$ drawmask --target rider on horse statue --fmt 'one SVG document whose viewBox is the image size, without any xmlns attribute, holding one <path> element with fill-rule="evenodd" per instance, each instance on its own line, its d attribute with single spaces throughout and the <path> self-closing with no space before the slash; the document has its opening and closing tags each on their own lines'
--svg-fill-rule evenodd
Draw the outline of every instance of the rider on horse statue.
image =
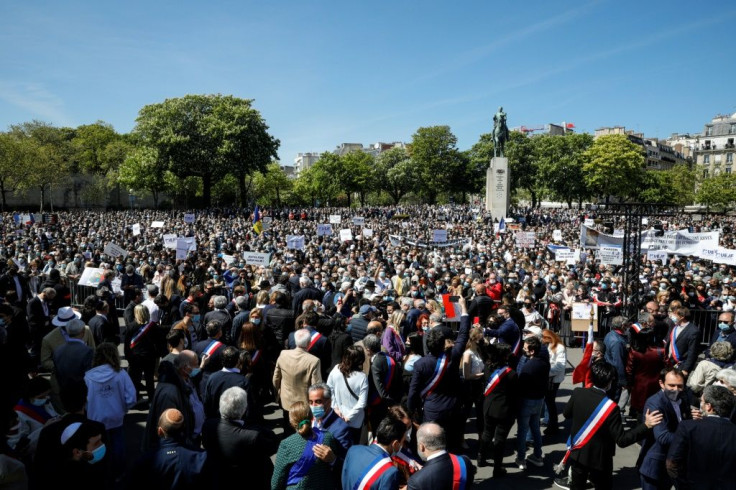
<svg viewBox="0 0 736 490">
<path fill-rule="evenodd" d="M 503 157 L 505 144 L 509 137 L 509 133 L 506 121 L 506 115 L 501 106 L 498 111 L 493 117 L 494 125 L 493 133 L 494 151 L 494 156 Z"/>
</svg>

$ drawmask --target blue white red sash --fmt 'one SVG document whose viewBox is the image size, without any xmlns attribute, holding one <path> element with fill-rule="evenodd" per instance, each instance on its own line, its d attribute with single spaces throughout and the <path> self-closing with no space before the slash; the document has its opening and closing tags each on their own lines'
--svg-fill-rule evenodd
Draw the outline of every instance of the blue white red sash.
<svg viewBox="0 0 736 490">
<path fill-rule="evenodd" d="M 506 367 L 498 369 L 494 371 L 490 378 L 488 383 L 484 391 L 484 396 L 490 395 L 493 391 L 500 383 L 503 378 L 513 370 L 507 366 Z"/>
<path fill-rule="evenodd" d="M 448 453 L 453 467 L 453 481 L 452 490 L 465 490 L 467 481 L 467 469 L 466 464 L 463 458 L 452 454 Z"/>
<path fill-rule="evenodd" d="M 680 358 L 679 351 L 676 345 L 676 335 L 678 326 L 674 326 L 670 335 L 670 356 L 676 363 L 680 363 Z"/>
<path fill-rule="evenodd" d="M 378 481 L 385 472 L 394 467 L 391 458 L 387 455 L 381 455 L 371 462 L 354 486 L 352 490 L 365 490 L 370 489 L 375 482 Z"/>
<path fill-rule="evenodd" d="M 421 396 L 424 398 L 428 397 L 439 385 L 447 370 L 449 366 L 450 362 L 447 357 L 447 355 L 443 353 L 437 360 L 433 376 L 430 381 L 427 387 L 421 392 Z"/>
<path fill-rule="evenodd" d="M 587 444 L 592 438 L 595 433 L 602 427 L 608 417 L 617 405 L 613 401 L 605 397 L 603 399 L 593 412 L 588 419 L 575 436 L 575 441 L 571 446 L 571 438 L 568 438 L 567 445 L 567 450 L 565 455 L 560 465 L 564 466 L 571 452 L 581 448 Z"/>
<path fill-rule="evenodd" d="M 393 380 L 393 376 L 395 369 L 396 364 L 395 360 L 385 354 L 381 355 L 386 359 L 387 365 L 387 369 L 384 378 L 383 382 L 385 391 L 388 392 L 390 389 Z M 376 405 L 380 403 L 381 399 L 377 390 L 370 401 L 370 405 Z"/>
<path fill-rule="evenodd" d="M 260 360 L 261 356 L 261 352 L 258 348 L 253 354 L 251 357 L 251 365 L 254 365 Z"/>
<path fill-rule="evenodd" d="M 632 323 L 631 325 L 631 329 L 636 333 L 638 333 L 642 330 L 642 326 L 638 323 Z"/>
<path fill-rule="evenodd" d="M 315 345 L 318 340 L 322 338 L 322 336 L 319 332 L 315 331 L 311 334 L 310 343 L 307 349 L 308 352 L 311 351 L 312 347 Z"/>
<path fill-rule="evenodd" d="M 224 346 L 225 345 L 221 342 L 217 340 L 213 340 L 207 347 L 204 351 L 202 355 L 206 355 L 210 357 L 220 348 Z"/>
<path fill-rule="evenodd" d="M 155 322 L 150 322 L 145 325 L 139 329 L 135 336 L 131 339 L 130 344 L 130 349 L 134 348 L 144 335 L 150 331 L 153 326 L 154 326 Z"/>
<path fill-rule="evenodd" d="M 512 351 L 513 355 L 518 356 L 522 342 L 522 334 L 520 330 L 519 333 L 517 341 L 513 347 L 512 346 Z"/>
<path fill-rule="evenodd" d="M 403 446 L 400 450 L 391 457 L 392 461 L 397 465 L 402 467 L 406 469 L 409 474 L 412 474 L 422 468 L 422 466 Z"/>
</svg>

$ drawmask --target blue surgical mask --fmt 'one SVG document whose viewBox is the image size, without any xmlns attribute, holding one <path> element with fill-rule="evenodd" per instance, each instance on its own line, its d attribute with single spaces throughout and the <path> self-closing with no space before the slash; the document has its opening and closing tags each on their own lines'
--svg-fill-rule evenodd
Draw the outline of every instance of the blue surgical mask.
<svg viewBox="0 0 736 490">
<path fill-rule="evenodd" d="M 251 323 L 255 325 L 259 325 L 261 323 L 261 319 L 259 318 L 253 318 L 251 321 Z"/>
<path fill-rule="evenodd" d="M 43 406 L 47 403 L 49 399 L 46 397 L 42 398 L 40 398 L 31 400 L 31 403 L 35 406 Z"/>
<path fill-rule="evenodd" d="M 315 419 L 321 419 L 323 418 L 325 414 L 325 410 L 324 406 L 320 405 L 313 405 L 315 406 L 310 406 L 310 408 Z"/>
<path fill-rule="evenodd" d="M 555 286 L 550 286 L 550 290 L 552 291 L 556 291 L 557 289 L 557 287 Z"/>
<path fill-rule="evenodd" d="M 603 290 L 605 290 L 609 287 L 608 286 L 606 283 L 602 283 L 600 287 L 602 291 Z"/>
<path fill-rule="evenodd" d="M 722 331 L 726 331 L 730 329 L 731 327 L 731 325 L 727 323 L 723 322 L 719 322 L 721 323 L 718 323 L 718 328 Z"/>
<path fill-rule="evenodd" d="M 202 315 L 198 314 L 192 317 L 192 320 L 195 324 L 200 322 L 201 316 Z"/>
<path fill-rule="evenodd" d="M 107 445 L 103 444 L 97 448 L 93 451 L 92 452 L 93 458 L 87 462 L 90 464 L 95 464 L 101 461 L 104 457 L 106 453 L 106 446 Z"/>
<path fill-rule="evenodd" d="M 192 378 L 196 377 L 201 371 L 202 370 L 198 367 L 196 367 L 190 372 L 189 377 Z"/>
</svg>

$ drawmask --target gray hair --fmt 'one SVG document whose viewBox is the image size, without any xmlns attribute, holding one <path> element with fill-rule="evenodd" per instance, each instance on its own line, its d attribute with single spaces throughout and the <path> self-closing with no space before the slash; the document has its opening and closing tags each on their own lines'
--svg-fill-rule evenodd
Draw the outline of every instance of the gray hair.
<svg viewBox="0 0 736 490">
<path fill-rule="evenodd" d="M 368 334 L 363 340 L 363 344 L 365 348 L 371 351 L 371 353 L 375 354 L 381 351 L 381 343 L 378 337 L 374 334 Z"/>
<path fill-rule="evenodd" d="M 626 319 L 622 316 L 616 316 L 611 319 L 611 328 L 614 329 L 621 329 Z"/>
<path fill-rule="evenodd" d="M 417 443 L 425 446 L 427 450 L 431 451 L 442 450 L 446 449 L 446 437 L 444 429 L 440 425 L 430 422 L 429 423 L 425 423 L 420 426 L 417 432 Z"/>
<path fill-rule="evenodd" d="M 227 303 L 227 299 L 224 295 L 218 295 L 213 297 L 213 304 L 214 308 L 219 309 L 223 309 L 226 307 Z"/>
<path fill-rule="evenodd" d="M 732 368 L 724 368 L 717 372 L 715 378 L 716 380 L 720 381 L 725 384 L 732 388 L 736 388 L 736 370 Z"/>
<path fill-rule="evenodd" d="M 158 295 L 159 293 L 159 288 L 155 285 L 150 283 L 147 287 L 147 292 L 150 297 L 154 297 Z"/>
<path fill-rule="evenodd" d="M 442 323 L 443 318 L 443 314 L 440 312 L 435 312 L 430 315 L 429 319 L 430 323 L 434 324 L 438 324 Z"/>
<path fill-rule="evenodd" d="M 732 357 L 734 352 L 733 347 L 730 342 L 726 341 L 720 341 L 713 344 L 710 349 L 710 356 L 714 359 L 721 361 L 729 361 Z"/>
<path fill-rule="evenodd" d="M 330 388 L 325 382 L 322 382 L 311 385 L 308 389 L 308 392 L 312 392 L 322 390 L 323 394 L 322 398 L 328 399 L 332 399 L 332 393 Z"/>
<path fill-rule="evenodd" d="M 412 304 L 413 306 L 413 300 L 410 298 L 404 297 L 402 298 L 401 299 L 401 306 L 407 306 L 411 308 Z"/>
<path fill-rule="evenodd" d="M 79 337 L 83 331 L 85 327 L 85 323 L 80 319 L 74 319 L 70 320 L 65 327 L 68 334 L 73 337 Z"/>
<path fill-rule="evenodd" d="M 244 311 L 248 309 L 248 298 L 244 296 L 239 296 L 235 298 L 235 303 L 238 308 L 240 311 Z"/>
<path fill-rule="evenodd" d="M 301 287 L 307 287 L 312 285 L 312 280 L 308 277 L 304 276 L 301 276 L 299 279 L 299 283 Z"/>
<path fill-rule="evenodd" d="M 227 420 L 240 420 L 244 415 L 248 407 L 247 394 L 241 387 L 234 386 L 224 391 L 220 397 L 219 404 L 220 417 Z"/>
<path fill-rule="evenodd" d="M 296 346 L 300 348 L 305 349 L 309 346 L 311 335 L 310 331 L 304 327 L 300 329 L 296 330 L 294 337 Z"/>
</svg>

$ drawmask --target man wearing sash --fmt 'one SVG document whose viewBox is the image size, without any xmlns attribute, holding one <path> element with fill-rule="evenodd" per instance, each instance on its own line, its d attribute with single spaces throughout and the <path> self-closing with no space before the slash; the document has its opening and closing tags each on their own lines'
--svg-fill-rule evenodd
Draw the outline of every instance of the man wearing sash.
<svg viewBox="0 0 736 490">
<path fill-rule="evenodd" d="M 408 485 L 408 490 L 467 490 L 472 485 L 475 469 L 468 458 L 463 455 L 456 455 L 446 452 L 446 438 L 444 429 L 435 423 L 423 423 L 417 431 L 417 447 L 419 455 L 426 462 L 423 467 L 409 478 Z"/>
<path fill-rule="evenodd" d="M 484 333 L 486 337 L 493 337 L 497 338 L 499 342 L 505 343 L 511 347 L 511 356 L 509 359 L 509 363 L 512 368 L 515 368 L 522 353 L 521 344 L 522 337 L 521 326 L 517 325 L 511 316 L 510 308 L 504 305 L 497 309 L 497 314 L 503 323 L 496 329 L 486 329 Z"/>
<path fill-rule="evenodd" d="M 348 451 L 342 473 L 342 490 L 399 490 L 399 471 L 392 462 L 391 456 L 401 450 L 406 434 L 406 426 L 403 422 L 392 417 L 387 417 L 380 422 L 376 434 L 376 443 L 367 446 L 361 445 L 354 445 Z"/>
<path fill-rule="evenodd" d="M 454 451 L 460 449 L 463 441 L 464 428 L 461 424 L 459 395 L 461 384 L 459 368 L 462 355 L 469 337 L 470 317 L 468 316 L 465 299 L 460 296 L 459 301 L 462 311 L 459 331 L 455 341 L 447 337 L 441 329 L 433 329 L 427 335 L 428 353 L 415 363 L 408 395 L 408 407 L 415 419 L 421 416 L 424 422 L 435 422 L 442 426 L 450 436 L 448 447 Z"/>
<path fill-rule="evenodd" d="M 615 446 L 626 447 L 645 437 L 652 428 L 661 422 L 663 416 L 659 411 L 645 413 L 645 422 L 627 431 L 623 428 L 619 407 L 605 395 L 616 378 L 616 369 L 608 362 L 598 362 L 591 365 L 592 388 L 578 388 L 574 390 L 564 410 L 565 418 L 572 419 L 571 435 L 568 441 L 568 451 L 563 459 L 562 467 L 569 461 L 571 465 L 571 474 L 570 489 L 586 489 L 588 478 L 594 485 L 596 490 L 613 488 L 612 475 Z"/>
<path fill-rule="evenodd" d="M 685 376 L 692 371 L 696 364 L 700 339 L 700 333 L 697 327 L 690 321 L 691 317 L 690 310 L 686 307 L 678 307 L 672 316 L 673 326 L 668 333 L 666 342 L 665 351 L 668 358 L 669 365 L 676 367 L 682 371 Z"/>
<path fill-rule="evenodd" d="M 368 335 L 363 341 L 366 352 L 366 357 L 370 357 L 370 371 L 368 377 L 369 388 L 368 403 L 368 411 L 371 427 L 377 427 L 386 415 L 389 407 L 399 404 L 403 395 L 402 366 L 381 350 L 381 344 L 379 338 L 374 335 Z"/>
<path fill-rule="evenodd" d="M 207 335 L 207 339 L 194 343 L 192 350 L 198 355 L 200 360 L 207 359 L 207 362 L 202 369 L 202 376 L 198 386 L 200 396 L 204 395 L 203 389 L 208 379 L 212 374 L 221 370 L 223 366 L 222 361 L 222 355 L 223 351 L 226 346 L 222 341 L 223 334 L 222 330 L 222 326 L 219 321 L 213 320 L 206 324 L 205 329 Z"/>
</svg>

